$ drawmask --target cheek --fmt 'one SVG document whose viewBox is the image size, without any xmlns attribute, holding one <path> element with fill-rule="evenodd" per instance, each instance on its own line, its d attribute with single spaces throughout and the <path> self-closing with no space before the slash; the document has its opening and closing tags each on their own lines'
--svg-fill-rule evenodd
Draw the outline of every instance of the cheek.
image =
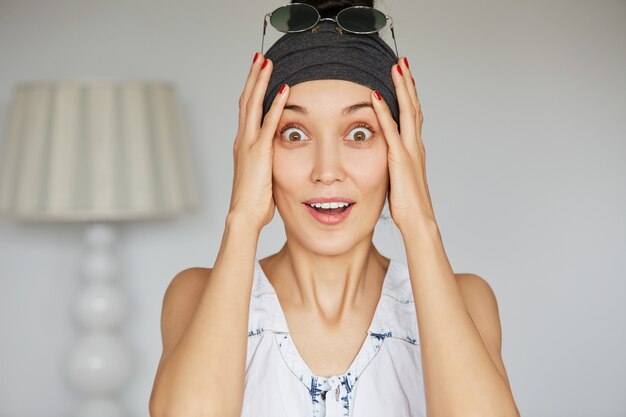
<svg viewBox="0 0 626 417">
<path fill-rule="evenodd" d="M 372 149 L 366 152 L 361 151 L 349 153 L 346 166 L 349 167 L 350 175 L 354 180 L 363 190 L 376 189 L 381 188 L 383 184 L 386 192 L 388 179 L 388 165 L 387 154 L 384 150 Z"/>
<path fill-rule="evenodd" d="M 297 155 L 297 154 L 286 152 L 286 151 L 275 146 L 273 153 L 272 169 L 273 185 L 273 190 L 275 194 L 287 193 L 290 194 L 294 193 L 301 188 L 304 174 L 301 168 L 303 166 Z"/>
</svg>

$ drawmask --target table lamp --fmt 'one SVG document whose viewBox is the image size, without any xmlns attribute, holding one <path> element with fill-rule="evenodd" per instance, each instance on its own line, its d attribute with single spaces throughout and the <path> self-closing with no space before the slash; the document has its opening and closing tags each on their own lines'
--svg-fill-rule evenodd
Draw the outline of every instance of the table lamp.
<svg viewBox="0 0 626 417">
<path fill-rule="evenodd" d="M 0 215 L 30 222 L 85 222 L 85 252 L 79 269 L 83 279 L 72 314 L 81 327 L 80 338 L 68 354 L 64 364 L 66 382 L 80 394 L 80 401 L 70 414 L 75 417 L 120 417 L 128 416 L 118 397 L 132 374 L 133 354 L 118 331 L 128 314 L 126 296 L 117 282 L 120 275 L 119 261 L 115 255 L 116 235 L 113 222 L 168 218 L 198 208 L 198 198 L 187 139 L 174 87 L 170 82 L 129 80 L 84 79 L 76 80 L 22 83 L 15 88 L 8 115 L 0 167 Z"/>
</svg>

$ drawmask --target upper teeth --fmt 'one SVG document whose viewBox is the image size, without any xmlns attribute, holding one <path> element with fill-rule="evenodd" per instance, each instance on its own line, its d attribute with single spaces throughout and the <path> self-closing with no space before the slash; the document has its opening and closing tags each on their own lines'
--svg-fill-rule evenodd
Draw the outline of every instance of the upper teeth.
<svg viewBox="0 0 626 417">
<path fill-rule="evenodd" d="M 316 203 L 308 204 L 312 207 L 327 209 L 337 208 L 341 207 L 345 207 L 349 205 L 351 203 L 343 202 L 328 202 L 326 203 Z"/>
</svg>

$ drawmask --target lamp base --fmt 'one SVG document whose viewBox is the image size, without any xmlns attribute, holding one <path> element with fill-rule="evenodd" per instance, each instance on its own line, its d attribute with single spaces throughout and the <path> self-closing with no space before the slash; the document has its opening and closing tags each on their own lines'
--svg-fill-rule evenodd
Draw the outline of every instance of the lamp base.
<svg viewBox="0 0 626 417">
<path fill-rule="evenodd" d="M 114 251 L 116 238 L 112 225 L 101 223 L 87 225 L 85 236 L 86 251 L 81 266 L 81 274 L 84 279 L 78 294 L 74 308 L 73 315 L 82 330 L 79 339 L 68 355 L 65 366 L 67 382 L 74 391 L 78 392 L 82 399 L 72 414 L 76 417 L 123 417 L 127 415 L 117 397 L 128 381 L 131 373 L 132 363 L 131 351 L 125 340 L 119 335 L 119 328 L 127 317 L 128 310 L 125 296 L 117 282 L 119 274 L 119 263 Z"/>
</svg>

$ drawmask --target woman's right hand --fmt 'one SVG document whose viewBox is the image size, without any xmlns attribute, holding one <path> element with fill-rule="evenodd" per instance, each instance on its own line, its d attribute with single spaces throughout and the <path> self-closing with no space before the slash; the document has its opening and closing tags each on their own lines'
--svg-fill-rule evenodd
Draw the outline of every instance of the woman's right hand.
<svg viewBox="0 0 626 417">
<path fill-rule="evenodd" d="M 289 87 L 285 86 L 282 92 L 276 95 L 261 127 L 262 113 L 262 104 L 273 67 L 273 62 L 259 53 L 252 65 L 243 91 L 239 100 L 239 116 L 238 129 L 233 146 L 234 168 L 234 174 L 229 213 L 229 218 L 236 217 L 244 218 L 260 231 L 266 225 L 272 220 L 275 210 L 275 203 L 272 191 L 272 176 L 273 140 L 289 91 Z"/>
</svg>

